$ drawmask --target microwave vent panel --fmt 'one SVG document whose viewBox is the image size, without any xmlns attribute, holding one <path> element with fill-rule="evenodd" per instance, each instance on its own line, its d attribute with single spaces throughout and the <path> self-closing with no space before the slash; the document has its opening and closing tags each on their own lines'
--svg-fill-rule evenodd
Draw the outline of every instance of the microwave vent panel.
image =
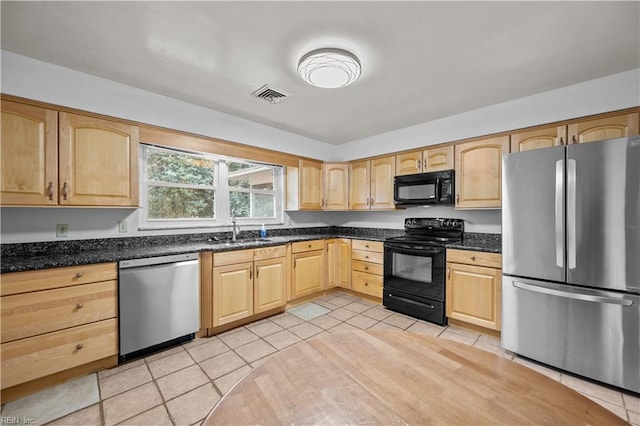
<svg viewBox="0 0 640 426">
<path fill-rule="evenodd" d="M 252 93 L 252 96 L 270 102 L 271 104 L 275 104 L 279 102 L 288 97 L 293 95 L 282 90 L 268 84 L 266 84 L 261 87 Z"/>
</svg>

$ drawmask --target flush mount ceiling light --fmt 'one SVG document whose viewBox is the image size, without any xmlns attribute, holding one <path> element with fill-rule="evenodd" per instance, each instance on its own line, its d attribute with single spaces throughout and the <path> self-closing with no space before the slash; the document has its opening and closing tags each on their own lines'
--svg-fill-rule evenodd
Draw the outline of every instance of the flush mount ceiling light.
<svg viewBox="0 0 640 426">
<path fill-rule="evenodd" d="M 351 53 L 345 50 L 334 48 L 323 48 L 310 51 L 301 58 L 298 64 L 298 72 L 303 79 L 309 84 L 317 87 L 326 88 L 338 88 L 348 86 L 357 80 L 361 73 L 361 66 L 357 57 Z"/>
</svg>

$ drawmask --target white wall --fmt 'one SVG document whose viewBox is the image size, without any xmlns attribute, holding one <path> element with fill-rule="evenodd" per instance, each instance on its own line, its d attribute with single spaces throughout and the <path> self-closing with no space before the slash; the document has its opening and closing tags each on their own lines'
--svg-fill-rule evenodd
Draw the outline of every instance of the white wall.
<svg viewBox="0 0 640 426">
<path fill-rule="evenodd" d="M 339 145 L 340 149 L 333 152 L 332 161 L 345 161 L 442 143 L 532 126 L 632 107 L 640 105 L 640 68 L 629 71 L 534 95 L 420 124 Z"/>
</svg>

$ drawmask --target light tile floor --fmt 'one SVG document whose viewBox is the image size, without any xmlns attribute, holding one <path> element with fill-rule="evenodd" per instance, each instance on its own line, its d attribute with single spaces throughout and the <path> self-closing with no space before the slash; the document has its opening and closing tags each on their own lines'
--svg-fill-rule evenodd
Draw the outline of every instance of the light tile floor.
<svg viewBox="0 0 640 426">
<path fill-rule="evenodd" d="M 29 416 L 35 420 L 34 424 L 71 425 L 200 425 L 217 401 L 241 378 L 271 355 L 296 343 L 319 335 L 359 329 L 380 329 L 403 330 L 431 335 L 464 343 L 513 360 L 542 373 L 580 392 L 633 425 L 640 425 L 640 396 L 628 393 L 543 366 L 516 356 L 500 347 L 500 340 L 452 326 L 442 327 L 389 311 L 378 304 L 338 291 L 316 299 L 310 304 L 298 306 L 283 313 L 224 333 L 214 337 L 198 339 L 170 349 L 97 373 L 99 400 L 86 399 L 80 410 L 73 388 L 85 389 L 71 382 L 38 397 L 46 400 L 42 407 L 57 406 L 58 411 L 47 416 L 27 411 L 30 401 L 25 399 L 4 405 L 1 415 L 15 417 Z M 68 415 L 55 419 L 65 408 Z M 92 380 L 83 377 L 84 383 Z"/>
</svg>

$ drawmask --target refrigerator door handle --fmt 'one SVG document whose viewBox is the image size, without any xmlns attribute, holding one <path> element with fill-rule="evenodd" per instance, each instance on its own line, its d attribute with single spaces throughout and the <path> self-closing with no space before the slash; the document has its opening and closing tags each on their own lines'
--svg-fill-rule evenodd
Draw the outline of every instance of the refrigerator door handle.
<svg viewBox="0 0 640 426">
<path fill-rule="evenodd" d="M 570 269 L 576 269 L 576 264 L 576 194 L 577 176 L 575 159 L 568 159 L 567 162 L 567 253 L 567 267 Z"/>
<path fill-rule="evenodd" d="M 600 303 L 605 303 L 626 306 L 628 307 L 633 305 L 634 301 L 622 298 L 618 298 L 603 296 L 599 296 L 564 290 L 560 290 L 528 284 L 516 281 L 511 281 L 514 287 L 534 292 L 568 298 Z"/>
<path fill-rule="evenodd" d="M 564 160 L 558 160 L 556 163 L 555 192 L 555 226 L 556 258 L 556 265 L 561 268 L 564 267 L 564 249 L 563 244 L 564 238 L 563 221 L 564 217 L 563 206 L 563 193 L 564 171 Z"/>
</svg>

